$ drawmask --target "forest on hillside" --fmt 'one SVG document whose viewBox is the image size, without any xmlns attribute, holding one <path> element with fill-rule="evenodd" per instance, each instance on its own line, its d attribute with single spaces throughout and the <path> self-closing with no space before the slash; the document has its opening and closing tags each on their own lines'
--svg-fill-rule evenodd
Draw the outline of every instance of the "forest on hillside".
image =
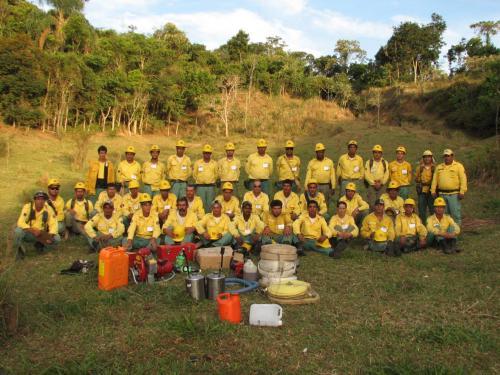
<svg viewBox="0 0 500 375">
<path fill-rule="evenodd" d="M 216 50 L 209 50 L 203 45 L 191 42 L 174 24 L 168 23 L 150 35 L 138 34 L 132 24 L 126 33 L 94 28 L 83 15 L 85 0 L 44 0 L 52 8 L 48 12 L 25 0 L 0 0 L 0 115 L 3 123 L 13 126 L 35 128 L 58 133 L 70 130 L 96 131 L 123 130 L 135 134 L 162 128 L 174 122 L 193 121 L 193 114 L 203 110 L 222 122 L 227 136 L 230 117 L 230 105 L 238 93 L 245 93 L 246 109 L 255 91 L 270 96 L 284 96 L 303 99 L 317 98 L 332 102 L 356 115 L 380 107 L 380 92 L 383 88 L 434 81 L 448 81 L 450 85 L 442 86 L 427 99 L 427 109 L 442 115 L 447 124 L 483 136 L 495 134 L 500 100 L 500 49 L 493 44 L 492 38 L 500 29 L 500 21 L 480 21 L 470 26 L 476 31 L 476 36 L 450 47 L 446 55 L 449 65 L 449 75 L 439 68 L 446 22 L 439 14 L 432 14 L 427 24 L 404 22 L 394 27 L 392 35 L 373 58 L 369 59 L 357 40 L 337 40 L 330 55 L 316 57 L 305 52 L 288 50 L 285 39 L 270 35 L 265 42 L 252 43 L 247 32 L 241 30 Z"/>
</svg>

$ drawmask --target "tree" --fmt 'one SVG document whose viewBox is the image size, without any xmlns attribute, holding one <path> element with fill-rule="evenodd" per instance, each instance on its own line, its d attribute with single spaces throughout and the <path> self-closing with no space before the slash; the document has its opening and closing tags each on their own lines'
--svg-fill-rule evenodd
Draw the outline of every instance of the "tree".
<svg viewBox="0 0 500 375">
<path fill-rule="evenodd" d="M 497 34 L 500 30 L 500 21 L 481 21 L 470 25 L 470 27 L 476 31 L 479 35 L 484 36 L 486 44 L 487 45 L 491 45 L 491 36 L 493 36 Z"/>
<path fill-rule="evenodd" d="M 362 63 L 366 56 L 366 51 L 361 48 L 359 41 L 355 40 L 347 40 L 341 39 L 336 42 L 335 53 L 336 51 L 338 55 L 338 61 L 345 71 L 347 71 L 349 66 L 352 62 Z"/>
<path fill-rule="evenodd" d="M 228 56 L 231 61 L 236 61 L 241 63 L 249 51 L 249 34 L 243 31 L 244 30 L 239 30 L 237 34 L 230 39 L 226 44 L 220 47 L 221 50 L 225 50 L 227 52 Z"/>
</svg>

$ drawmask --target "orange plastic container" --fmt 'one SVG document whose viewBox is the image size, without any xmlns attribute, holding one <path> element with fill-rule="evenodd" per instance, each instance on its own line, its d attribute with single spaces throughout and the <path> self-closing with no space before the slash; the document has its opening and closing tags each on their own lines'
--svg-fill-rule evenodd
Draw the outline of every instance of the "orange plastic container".
<svg viewBox="0 0 500 375">
<path fill-rule="evenodd" d="M 98 287 L 102 290 L 110 290 L 128 285 L 129 258 L 123 247 L 109 247 L 101 250 L 99 256 L 98 279 Z"/>
<path fill-rule="evenodd" d="M 238 324 L 242 321 L 241 307 L 240 298 L 238 294 L 220 293 L 217 298 L 219 318 L 224 321 L 227 321 L 231 323 Z"/>
</svg>

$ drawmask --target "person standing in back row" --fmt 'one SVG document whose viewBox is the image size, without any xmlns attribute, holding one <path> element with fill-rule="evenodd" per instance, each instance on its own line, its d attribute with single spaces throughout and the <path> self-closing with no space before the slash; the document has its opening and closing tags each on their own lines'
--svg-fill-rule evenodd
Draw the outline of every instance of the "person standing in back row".
<svg viewBox="0 0 500 375">
<path fill-rule="evenodd" d="M 368 188 L 367 195 L 367 199 L 371 209 L 373 210 L 375 201 L 379 199 L 382 196 L 384 187 L 387 183 L 389 179 L 389 166 L 387 161 L 383 157 L 383 149 L 381 145 L 375 145 L 372 149 L 373 158 L 366 161 L 365 168 L 365 184 Z"/>
<path fill-rule="evenodd" d="M 433 197 L 437 197 L 438 195 L 444 199 L 446 203 L 446 211 L 460 227 L 461 223 L 461 204 L 460 202 L 464 197 L 467 190 L 467 179 L 465 170 L 462 164 L 454 160 L 454 152 L 450 149 L 445 149 L 443 153 L 444 163 L 439 164 L 436 168 L 432 181 L 431 190 Z"/>
<path fill-rule="evenodd" d="M 399 187 L 399 194 L 403 200 L 409 199 L 411 180 L 412 182 L 412 165 L 405 160 L 406 154 L 406 148 L 403 146 L 398 146 L 396 150 L 396 160 L 392 161 L 389 165 L 390 175 L 390 181 L 393 181 L 397 183 Z"/>
<path fill-rule="evenodd" d="M 255 180 L 260 180 L 260 184 L 262 185 L 262 191 L 269 196 L 271 192 L 270 180 L 273 172 L 273 159 L 266 153 L 267 145 L 267 141 L 264 139 L 259 139 L 257 143 L 257 152 L 250 155 L 249 156 L 246 163 L 245 169 L 249 179 L 250 184 L 246 184 L 246 188 L 250 190 Z"/>
<path fill-rule="evenodd" d="M 416 189 L 418 197 L 418 204 L 419 216 L 422 222 L 425 225 L 427 217 L 433 213 L 433 202 L 434 200 L 430 191 L 432 181 L 435 170 L 434 158 L 432 152 L 429 150 L 425 150 L 422 155 L 422 159 L 415 175 Z M 429 215 L 427 212 L 428 209 Z"/>
<path fill-rule="evenodd" d="M 192 173 L 191 160 L 185 153 L 186 147 L 186 143 L 182 140 L 178 140 L 176 144 L 176 154 L 168 157 L 166 169 L 172 187 L 171 191 L 178 198 L 186 196 L 187 182 Z"/>
<path fill-rule="evenodd" d="M 358 147 L 357 141 L 353 140 L 348 142 L 348 152 L 340 157 L 338 163 L 337 172 L 337 176 L 339 180 L 340 188 L 340 196 L 345 195 L 345 189 L 347 184 L 351 182 L 358 185 L 363 181 L 364 177 L 364 169 L 363 160 L 360 156 L 356 154 Z"/>
<path fill-rule="evenodd" d="M 161 181 L 165 179 L 165 165 L 163 162 L 159 161 L 160 149 L 158 145 L 153 145 L 150 150 L 151 160 L 144 162 L 142 166 L 142 170 L 143 192 L 150 194 L 152 198 L 159 193 L 159 185 Z"/>
<path fill-rule="evenodd" d="M 90 161 L 86 182 L 87 193 L 93 204 L 95 204 L 101 192 L 105 191 L 109 183 L 115 183 L 115 173 L 113 165 L 110 161 L 107 160 L 107 150 L 106 146 L 102 145 L 98 147 L 98 160 Z"/>
<path fill-rule="evenodd" d="M 334 195 L 336 184 L 336 175 L 333 161 L 325 155 L 326 147 L 321 143 L 317 143 L 315 147 L 316 158 L 309 161 L 305 181 L 305 186 L 308 186 L 310 179 L 315 180 L 318 185 L 318 190 L 324 195 L 326 203 L 329 204 L 330 198 Z"/>
<path fill-rule="evenodd" d="M 229 141 L 225 146 L 226 156 L 218 160 L 218 172 L 220 180 L 222 186 L 227 182 L 231 183 L 233 187 L 233 193 L 237 198 L 238 194 L 238 186 L 240 174 L 241 163 L 239 159 L 234 156 L 235 152 L 235 145 Z"/>
<path fill-rule="evenodd" d="M 141 169 L 141 165 L 135 160 L 135 156 L 136 152 L 134 146 L 128 146 L 125 152 L 125 158 L 127 159 L 121 161 L 118 166 L 117 173 L 117 182 L 121 184 L 120 194 L 123 195 L 128 191 L 128 183 L 133 180 L 140 181 Z"/>
<path fill-rule="evenodd" d="M 298 156 L 294 155 L 294 151 L 295 145 L 293 141 L 289 140 L 285 144 L 285 154 L 279 156 L 276 162 L 276 167 L 278 174 L 278 181 L 276 185 L 277 189 L 280 190 L 282 189 L 282 185 L 285 180 L 289 180 L 293 182 L 293 189 L 296 191 L 300 191 L 300 171 L 301 161 Z"/>
<path fill-rule="evenodd" d="M 218 176 L 218 167 L 217 162 L 211 159 L 213 150 L 211 145 L 205 144 L 202 150 L 202 158 L 196 161 L 193 166 L 193 177 L 196 183 L 198 196 L 202 199 L 205 212 L 209 212 L 212 206 L 212 204 L 215 198 L 215 186 Z"/>
</svg>

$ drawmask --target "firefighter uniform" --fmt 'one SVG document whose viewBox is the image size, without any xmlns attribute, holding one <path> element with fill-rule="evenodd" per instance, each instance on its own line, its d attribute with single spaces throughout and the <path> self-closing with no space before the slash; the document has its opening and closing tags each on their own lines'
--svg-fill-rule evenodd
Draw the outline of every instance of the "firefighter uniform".
<svg viewBox="0 0 500 375">
<path fill-rule="evenodd" d="M 159 185 L 161 181 L 165 179 L 166 175 L 166 167 L 164 163 L 160 161 L 154 163 L 151 161 L 145 161 L 142 166 L 142 172 L 143 192 L 149 194 L 153 197 L 159 193 Z M 157 145 L 153 145 L 150 150 L 150 152 L 155 151 L 161 151 Z"/>
<path fill-rule="evenodd" d="M 233 190 L 235 195 L 238 195 L 237 191 L 240 175 L 241 163 L 239 159 L 233 156 L 230 160 L 227 156 L 222 158 L 217 162 L 218 166 L 218 175 L 222 185 L 226 182 L 231 182 L 233 185 Z M 234 151 L 235 147 L 233 143 L 230 142 L 226 144 L 225 149 L 227 151 Z"/>
<path fill-rule="evenodd" d="M 194 233 L 186 233 L 186 228 L 195 228 L 196 226 L 197 218 L 195 214 L 191 212 L 187 212 L 184 217 L 179 214 L 178 210 L 172 210 L 169 215 L 162 228 L 164 232 L 166 228 L 171 229 L 173 233 L 172 237 L 165 235 L 164 242 L 168 245 L 189 243 L 194 241 Z"/>
<path fill-rule="evenodd" d="M 236 196 L 232 196 L 229 201 L 225 201 L 223 195 L 219 195 L 214 199 L 217 201 L 221 204 L 222 208 L 222 212 L 229 215 L 234 214 L 234 215 L 238 215 L 241 213 L 239 200 Z"/>
<path fill-rule="evenodd" d="M 404 212 L 402 212 L 396 217 L 395 224 L 395 230 L 396 240 L 399 244 L 399 240 L 402 236 L 406 238 L 405 246 L 402 249 L 403 252 L 408 252 L 413 251 L 418 249 L 419 244 L 419 240 L 425 240 L 427 236 L 427 230 L 417 214 L 413 213 L 409 216 Z M 415 203 L 413 199 L 409 198 L 410 199 L 405 200 L 405 205 L 411 204 L 415 208 Z"/>
<path fill-rule="evenodd" d="M 373 206 L 374 202 L 381 197 L 383 190 L 383 186 L 385 186 L 389 179 L 389 164 L 382 156 L 380 160 L 376 160 L 372 158 L 366 161 L 365 166 L 365 184 L 367 187 L 367 199 L 370 206 Z M 383 152 L 383 149 L 381 145 L 376 145 L 372 148 L 372 152 Z M 377 181 L 381 184 L 380 188 L 377 190 L 375 187 L 375 182 Z"/>
<path fill-rule="evenodd" d="M 113 215 L 109 218 L 105 217 L 104 213 L 97 214 L 85 224 L 84 229 L 90 248 L 94 251 L 98 251 L 109 246 L 118 246 L 122 244 L 125 228 L 121 217 L 113 213 Z M 104 240 L 98 241 L 97 237 L 110 234 L 111 238 Z"/>
<path fill-rule="evenodd" d="M 269 212 L 269 198 L 266 193 L 262 192 L 257 196 L 251 191 L 244 193 L 243 202 L 247 201 L 252 204 L 253 213 L 257 215 L 262 218 L 264 212 Z"/>
<path fill-rule="evenodd" d="M 390 181 L 396 182 L 399 186 L 399 193 L 403 200 L 408 199 L 410 192 L 410 187 L 412 180 L 412 167 L 410 163 L 404 160 L 401 162 L 395 160 L 389 163 Z M 406 154 L 406 147 L 400 146 L 395 150 Z"/>
<path fill-rule="evenodd" d="M 251 214 L 247 221 L 242 214 L 239 214 L 230 222 L 229 227 L 230 232 L 236 242 L 237 238 L 242 238 L 242 247 L 248 251 L 256 247 L 257 244 L 254 240 L 254 235 L 261 234 L 264 228 L 264 224 L 258 215 Z"/>
<path fill-rule="evenodd" d="M 303 213 L 297 220 L 293 222 L 293 231 L 296 236 L 303 235 L 305 240 L 297 246 L 303 250 L 309 250 L 329 255 L 333 252 L 328 238 L 331 237 L 331 233 L 326 221 L 325 221 L 324 217 L 318 215 L 312 219 L 308 213 Z M 326 240 L 322 242 L 318 242 L 321 236 L 327 236 Z"/>
<path fill-rule="evenodd" d="M 262 186 L 262 191 L 270 196 L 271 190 L 270 180 L 273 172 L 273 161 L 271 157 L 267 153 L 262 156 L 257 152 L 249 155 L 245 166 L 245 170 L 251 182 L 257 179 L 261 180 Z M 260 148 L 267 147 L 267 143 L 264 139 L 260 139 L 257 143 L 257 147 Z M 250 185 L 246 187 L 251 190 L 252 186 Z"/>
<path fill-rule="evenodd" d="M 215 197 L 215 186 L 218 176 L 218 166 L 216 161 L 212 160 L 206 162 L 202 159 L 198 159 L 193 166 L 193 176 L 197 189 L 197 193 L 203 201 L 203 205 L 206 212 L 210 211 L 210 209 Z M 203 148 L 203 153 L 210 153 L 214 152 L 211 146 L 207 144 Z"/>
<path fill-rule="evenodd" d="M 117 175 L 116 179 L 118 183 L 121 183 L 123 188 L 128 188 L 128 183 L 133 180 L 140 181 L 141 173 L 141 165 L 135 160 L 130 163 L 126 160 L 122 160 L 119 164 L 117 170 Z M 125 152 L 127 153 L 131 153 L 135 154 L 135 148 L 132 146 L 128 146 Z"/>
<path fill-rule="evenodd" d="M 388 216 L 384 214 L 381 220 L 373 213 L 371 213 L 364 218 L 361 228 L 361 236 L 368 241 L 368 249 L 374 251 L 390 253 L 392 249 L 394 238 L 395 240 L 395 233 L 393 220 Z M 382 199 L 376 202 L 376 203 L 382 200 Z"/>
<path fill-rule="evenodd" d="M 344 202 L 345 202 L 347 206 L 347 211 L 346 209 L 347 214 L 352 216 L 353 213 L 357 208 L 359 212 L 355 219 L 356 223 L 360 226 L 364 218 L 369 212 L 369 204 L 365 201 L 363 199 L 359 193 L 355 193 L 352 199 L 348 199 L 346 195 L 344 195 L 338 200 Z M 356 189 L 351 185 L 347 184 L 346 187 L 349 190 Z"/>
<path fill-rule="evenodd" d="M 273 215 L 272 211 L 264 213 L 263 218 L 264 228 L 269 228 L 271 234 L 262 237 L 262 243 L 263 245 L 275 243 L 282 244 L 294 245 L 297 241 L 296 237 L 293 234 L 293 230 L 292 226 L 293 222 L 288 214 L 282 211 L 282 213 L 278 216 Z M 289 235 L 284 234 L 285 227 L 290 227 L 291 231 Z"/>
<path fill-rule="evenodd" d="M 229 218 L 226 214 L 222 213 L 220 217 L 216 217 L 211 213 L 207 213 L 201 220 L 197 222 L 196 227 L 197 233 L 200 235 L 202 243 L 205 247 L 227 246 L 231 244 L 233 239 L 231 234 L 229 230 L 230 222 L 231 222 Z M 207 240 L 203 235 L 204 235 L 207 231 L 211 239 Z"/>
<path fill-rule="evenodd" d="M 151 239 L 158 240 L 161 234 L 161 230 L 158 216 L 156 212 L 152 209 L 149 216 L 144 216 L 142 210 L 134 214 L 132 218 L 131 223 L 128 229 L 128 237 L 123 242 L 124 246 L 126 246 L 127 240 L 132 240 L 132 246 L 131 250 L 135 250 L 147 247 L 151 248 Z"/>
<path fill-rule="evenodd" d="M 111 201 L 113 202 L 114 210 L 114 214 L 120 217 L 123 216 L 123 197 L 118 194 L 114 194 L 116 195 L 112 198 L 109 197 L 107 191 L 103 191 L 99 196 L 97 201 L 95 205 L 95 209 L 97 213 L 101 213 L 103 212 L 102 208 L 104 203 L 107 201 Z"/>
<path fill-rule="evenodd" d="M 312 200 L 316 201 L 318 204 L 318 214 L 326 218 L 324 220 L 328 220 L 327 215 L 328 207 L 324 195 L 320 192 L 318 190 L 315 196 L 311 196 L 308 191 L 306 191 L 300 195 L 299 200 L 299 205 L 301 209 L 301 213 L 307 213 L 308 209 L 308 202 Z M 313 181 L 315 180 L 310 180 Z"/>
<path fill-rule="evenodd" d="M 282 203 L 282 211 L 288 215 L 291 219 L 293 213 L 298 217 L 302 213 L 302 209 L 300 203 L 299 196 L 292 191 L 287 198 L 282 190 L 277 192 L 274 196 L 274 200 L 280 200 Z"/>
<path fill-rule="evenodd" d="M 191 212 L 195 214 L 198 220 L 200 220 L 204 217 L 205 213 L 202 200 L 199 196 L 194 196 L 193 202 L 188 200 L 188 212 Z"/>
<path fill-rule="evenodd" d="M 300 174 L 301 161 L 298 156 L 294 155 L 290 158 L 285 154 L 278 157 L 276 161 L 276 166 L 278 177 L 278 182 L 277 186 L 279 190 L 282 188 L 281 183 L 285 180 L 291 180 L 294 184 L 294 188 L 299 178 Z M 293 141 L 290 140 L 285 143 L 285 148 L 294 148 L 295 146 Z"/>
<path fill-rule="evenodd" d="M 131 219 L 134 214 L 140 210 L 140 195 L 138 192 L 136 197 L 134 198 L 130 192 L 123 196 L 123 206 L 122 211 L 123 221 L 126 229 L 129 227 Z M 139 187 L 139 183 L 135 180 L 134 180 L 129 183 L 129 189 L 135 189 Z"/>
<path fill-rule="evenodd" d="M 341 183 L 339 195 L 341 196 L 345 194 L 345 188 L 348 183 L 351 182 L 358 184 L 364 179 L 364 166 L 362 157 L 356 154 L 354 157 L 350 157 L 348 152 L 340 157 L 338 161 L 337 172 L 337 177 Z M 348 147 L 352 145 L 357 146 L 357 142 L 353 140 L 348 142 Z"/>
<path fill-rule="evenodd" d="M 182 157 L 178 157 L 176 154 L 168 157 L 167 162 L 166 169 L 168 177 L 172 185 L 172 193 L 178 198 L 184 197 L 186 194 L 187 181 L 192 174 L 192 165 L 191 160 L 185 153 Z M 176 148 L 186 148 L 186 144 L 183 140 L 179 140 L 176 144 Z"/>
<path fill-rule="evenodd" d="M 355 222 L 354 218 L 350 215 L 346 213 L 342 218 L 338 215 L 334 215 L 330 220 L 328 224 L 331 234 L 330 242 L 334 250 L 334 254 L 339 256 L 347 247 L 350 241 L 355 238 L 359 235 L 359 229 Z M 349 233 L 353 235 L 350 239 L 346 239 L 339 237 L 339 233 Z"/>
<path fill-rule="evenodd" d="M 333 161 L 325 156 L 323 160 L 313 159 L 308 163 L 306 174 L 305 183 L 306 187 L 311 179 L 316 180 L 318 184 L 318 189 L 324 196 L 326 201 L 329 202 L 331 195 L 331 190 L 334 190 L 336 187 L 336 175 Z M 315 151 L 326 151 L 324 144 L 318 143 L 315 147 Z"/>
<path fill-rule="evenodd" d="M 113 163 L 108 161 L 102 162 L 98 160 L 94 160 L 89 163 L 89 168 L 87 173 L 86 184 L 86 189 L 89 196 L 93 201 L 94 204 L 101 192 L 105 190 L 108 184 L 115 183 L 115 172 L 114 168 Z"/>
<path fill-rule="evenodd" d="M 446 253 L 450 253 L 454 252 L 456 248 L 457 238 L 446 239 L 441 235 L 444 233 L 454 233 L 457 237 L 460 233 L 460 227 L 450 215 L 444 214 L 440 219 L 434 214 L 427 218 L 427 225 L 426 227 L 428 232 L 427 241 L 427 246 L 436 246 L 441 249 Z M 446 206 L 446 201 L 441 197 L 437 197 L 434 202 L 434 206 Z"/>
<path fill-rule="evenodd" d="M 173 193 L 169 192 L 166 199 L 163 198 L 161 191 L 170 190 L 171 186 L 167 180 L 160 181 L 160 193 L 153 198 L 152 203 L 152 209 L 159 217 L 162 222 L 167 219 L 170 212 L 176 210 L 177 198 Z"/>
<path fill-rule="evenodd" d="M 92 202 L 84 197 L 80 201 L 75 197 L 66 202 L 64 215 L 65 217 L 65 227 L 71 229 L 72 233 L 84 234 L 84 226 L 90 219 L 95 213 L 94 208 Z M 74 190 L 81 189 L 85 190 L 86 186 L 83 182 L 79 182 L 74 185 Z"/>
</svg>

